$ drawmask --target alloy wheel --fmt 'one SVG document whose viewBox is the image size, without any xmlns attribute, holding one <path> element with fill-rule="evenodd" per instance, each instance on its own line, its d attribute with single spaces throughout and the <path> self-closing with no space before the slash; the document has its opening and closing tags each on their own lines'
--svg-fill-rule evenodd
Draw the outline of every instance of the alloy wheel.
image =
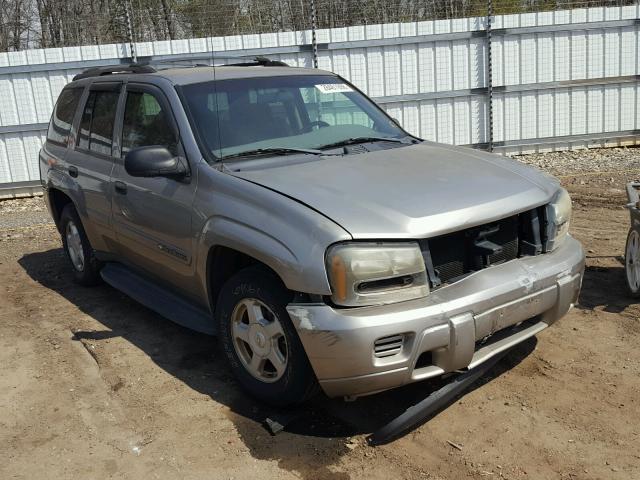
<svg viewBox="0 0 640 480">
<path fill-rule="evenodd" d="M 67 250 L 72 263 L 75 269 L 81 273 L 84 269 L 85 260 L 81 237 L 78 229 L 73 221 L 69 221 L 66 226 L 66 230 L 65 234 L 66 238 Z"/>
<path fill-rule="evenodd" d="M 277 381 L 283 376 L 287 366 L 288 358 L 288 347 L 284 331 L 277 317 L 269 307 L 259 300 L 252 298 L 246 298 L 239 301 L 232 313 L 231 320 L 231 334 L 235 351 L 237 355 L 247 372 L 257 379 L 266 383 L 272 383 Z"/>
</svg>

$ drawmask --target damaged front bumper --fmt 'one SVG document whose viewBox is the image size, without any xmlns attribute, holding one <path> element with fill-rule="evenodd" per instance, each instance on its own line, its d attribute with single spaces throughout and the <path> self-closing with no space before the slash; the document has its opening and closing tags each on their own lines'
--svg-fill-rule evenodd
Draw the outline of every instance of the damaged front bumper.
<svg viewBox="0 0 640 480">
<path fill-rule="evenodd" d="M 579 242 L 570 237 L 554 252 L 536 256 L 525 257 L 479 271 L 451 285 L 439 289 L 422 299 L 382 306 L 345 309 L 337 309 L 325 304 L 289 304 L 288 310 L 320 384 L 328 396 L 362 396 L 458 370 L 475 367 L 500 352 L 536 334 L 566 314 L 577 300 L 584 270 L 584 252 Z"/>
</svg>

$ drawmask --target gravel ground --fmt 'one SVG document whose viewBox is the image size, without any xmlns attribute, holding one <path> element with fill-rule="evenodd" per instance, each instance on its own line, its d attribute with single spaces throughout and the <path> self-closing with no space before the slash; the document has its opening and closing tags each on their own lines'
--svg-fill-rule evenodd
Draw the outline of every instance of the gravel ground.
<svg viewBox="0 0 640 480">
<path fill-rule="evenodd" d="M 46 224 L 51 224 L 52 221 L 42 197 L 35 197 L 33 198 L 24 198 L 18 199 L 0 200 L 0 228 L 11 228 L 22 227 Z"/>
<path fill-rule="evenodd" d="M 618 148 L 598 149 L 543 153 L 518 156 L 513 157 L 521 162 L 538 167 L 554 175 L 561 177 L 579 175 L 603 175 L 610 172 L 628 171 L 640 178 L 640 148 L 636 147 L 626 148 Z"/>
</svg>

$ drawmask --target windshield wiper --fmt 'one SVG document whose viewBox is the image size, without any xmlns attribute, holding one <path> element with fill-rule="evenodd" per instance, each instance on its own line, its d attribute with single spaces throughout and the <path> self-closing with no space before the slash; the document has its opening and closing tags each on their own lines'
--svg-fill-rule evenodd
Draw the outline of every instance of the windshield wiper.
<svg viewBox="0 0 640 480">
<path fill-rule="evenodd" d="M 291 148 L 283 147 L 272 147 L 270 148 L 260 148 L 241 152 L 229 155 L 223 156 L 222 160 L 232 159 L 246 157 L 252 157 L 271 154 L 278 155 L 283 155 L 295 153 L 299 153 L 319 155 L 327 155 L 326 153 L 320 150 L 314 149 Z"/>
<path fill-rule="evenodd" d="M 390 137 L 377 137 L 373 136 L 371 137 L 359 137 L 349 138 L 341 141 L 328 144 L 317 147 L 320 149 L 327 149 L 363 143 L 380 141 L 384 141 L 396 143 L 406 143 L 401 139 Z"/>
</svg>

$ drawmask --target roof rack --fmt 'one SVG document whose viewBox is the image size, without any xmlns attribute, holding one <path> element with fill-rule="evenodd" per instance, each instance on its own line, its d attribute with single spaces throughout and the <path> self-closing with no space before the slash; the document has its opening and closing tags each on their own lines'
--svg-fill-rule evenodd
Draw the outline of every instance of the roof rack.
<svg viewBox="0 0 640 480">
<path fill-rule="evenodd" d="M 100 67 L 96 67 L 90 68 L 74 76 L 73 81 L 86 78 L 102 76 L 120 73 L 155 73 L 159 70 L 147 63 L 132 63 L 128 64 L 123 64 Z M 270 59 L 262 56 L 258 56 L 249 62 L 244 62 L 221 65 L 222 67 L 229 66 L 237 67 L 242 66 L 286 67 L 290 66 L 282 61 Z M 193 64 L 187 65 L 171 64 L 169 60 L 155 63 L 164 63 L 168 66 L 164 68 L 179 67 L 192 67 L 211 66 L 206 64 Z"/>
<path fill-rule="evenodd" d="M 266 57 L 260 56 L 256 56 L 258 57 L 254 57 L 253 61 L 247 62 L 236 63 L 221 65 L 219 66 L 232 66 L 236 67 L 241 66 L 253 66 L 276 67 L 288 67 L 289 65 L 281 61 L 273 60 Z"/>
<path fill-rule="evenodd" d="M 110 66 L 90 68 L 74 76 L 73 80 L 81 80 L 79 79 L 94 77 L 108 75 L 116 73 L 154 73 L 158 70 L 147 64 L 142 64 L 132 63 L 130 64 L 112 65 Z"/>
<path fill-rule="evenodd" d="M 184 68 L 210 67 L 213 65 L 205 63 L 192 63 L 187 60 L 184 61 L 167 59 L 166 60 L 154 61 L 153 64 L 157 71 L 161 69 Z"/>
</svg>

